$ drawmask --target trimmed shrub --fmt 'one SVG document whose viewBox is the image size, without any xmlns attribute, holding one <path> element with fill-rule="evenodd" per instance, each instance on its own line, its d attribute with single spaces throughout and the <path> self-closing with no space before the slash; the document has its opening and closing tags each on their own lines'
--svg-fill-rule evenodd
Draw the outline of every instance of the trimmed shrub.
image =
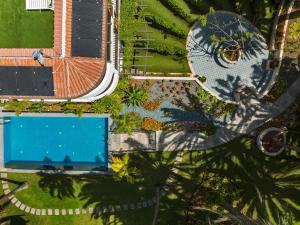
<svg viewBox="0 0 300 225">
<path fill-rule="evenodd" d="M 146 130 L 147 131 L 155 131 L 162 130 L 163 128 L 163 123 L 159 122 L 152 118 L 146 117 L 148 118 L 144 118 L 142 124 L 142 129 Z"/>
<path fill-rule="evenodd" d="M 186 33 L 185 31 L 180 28 L 174 23 L 172 24 L 165 20 L 161 17 L 156 15 L 157 16 L 147 17 L 146 18 L 147 21 L 152 23 L 151 25 L 156 28 L 159 29 L 164 30 L 164 31 L 180 38 L 185 38 L 187 34 Z"/>
<path fill-rule="evenodd" d="M 198 78 L 197 79 L 202 83 L 206 82 L 206 77 L 204 76 L 198 76 Z"/>
<path fill-rule="evenodd" d="M 186 21 L 186 22 L 191 23 L 193 20 L 189 13 L 184 10 L 184 9 L 179 6 L 175 0 L 161 0 L 162 3 L 169 8 L 177 15 Z"/>
</svg>

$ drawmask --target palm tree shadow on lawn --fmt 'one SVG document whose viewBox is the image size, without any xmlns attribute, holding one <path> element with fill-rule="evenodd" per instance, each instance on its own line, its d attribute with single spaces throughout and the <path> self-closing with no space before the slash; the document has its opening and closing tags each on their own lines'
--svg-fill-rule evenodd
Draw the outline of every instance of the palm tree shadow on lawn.
<svg viewBox="0 0 300 225">
<path fill-rule="evenodd" d="M 132 203 L 136 205 L 137 202 L 146 201 L 155 197 L 156 187 L 163 185 L 170 174 L 176 156 L 175 152 L 167 156 L 167 157 L 160 152 L 151 154 L 145 153 L 135 153 L 130 155 L 130 166 L 138 168 L 141 172 L 139 176 L 135 178 L 135 183 L 130 183 L 125 180 L 115 181 L 112 176 L 104 175 L 85 175 L 80 178 L 84 183 L 78 198 L 86 201 L 84 207 L 91 207 L 103 209 L 104 207 L 120 205 L 122 208 L 124 204 L 128 205 Z M 122 218 L 123 214 L 120 212 L 115 212 L 116 216 L 122 221 L 127 218 Z M 97 218 L 100 216 L 96 211 L 91 217 Z"/>
<path fill-rule="evenodd" d="M 299 207 L 300 205 L 300 170 L 299 159 L 285 153 L 277 157 L 267 157 L 257 150 L 252 140 L 243 138 L 232 142 L 230 144 L 210 150 L 204 151 L 192 160 L 196 163 L 198 161 L 206 162 L 197 168 L 200 173 L 204 171 L 217 177 L 228 178 L 228 187 L 234 188 L 234 196 L 239 196 L 234 199 L 237 208 L 250 216 L 255 216 L 256 212 L 262 217 L 271 217 L 276 218 L 278 212 L 284 213 L 285 211 L 290 210 L 293 212 L 296 219 L 300 219 Z M 194 174 L 192 177 L 199 177 Z M 184 189 L 184 181 L 182 182 Z"/>
<path fill-rule="evenodd" d="M 60 199 L 67 198 L 75 198 L 74 179 L 77 177 L 66 174 L 62 171 L 61 170 L 59 171 L 55 171 L 52 173 L 39 172 L 38 174 L 40 177 L 39 183 L 38 183 L 40 188 L 44 191 L 49 191 L 49 192 L 52 197 L 56 197 Z"/>
</svg>

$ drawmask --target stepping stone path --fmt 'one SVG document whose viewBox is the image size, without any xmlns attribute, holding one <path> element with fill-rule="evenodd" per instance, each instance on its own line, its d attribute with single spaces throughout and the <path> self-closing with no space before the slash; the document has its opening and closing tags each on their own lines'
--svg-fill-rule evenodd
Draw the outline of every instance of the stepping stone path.
<svg viewBox="0 0 300 225">
<path fill-rule="evenodd" d="M 0 173 L 0 176 L 4 194 L 7 195 L 13 205 L 14 205 L 21 210 L 27 213 L 40 216 L 41 215 L 61 215 L 65 216 L 69 215 L 92 214 L 96 213 L 99 215 L 103 213 L 111 213 L 117 211 L 123 211 L 139 209 L 153 206 L 157 201 L 156 197 L 151 198 L 151 199 L 138 202 L 134 203 L 129 203 L 121 205 L 114 205 L 104 206 L 101 211 L 100 207 L 95 208 L 91 208 L 85 209 L 87 208 L 65 209 L 36 209 L 24 204 L 17 199 L 14 194 L 8 194 L 12 192 L 9 188 L 9 185 L 7 181 L 7 173 Z M 178 169 L 176 169 L 177 165 L 182 161 L 183 152 L 180 152 L 176 158 L 176 162 L 173 164 L 175 168 L 171 171 L 174 173 L 178 173 Z M 166 185 L 162 187 L 161 196 L 166 195 L 169 190 L 169 186 Z M 169 185 L 174 182 L 174 177 L 170 176 L 165 182 Z"/>
</svg>

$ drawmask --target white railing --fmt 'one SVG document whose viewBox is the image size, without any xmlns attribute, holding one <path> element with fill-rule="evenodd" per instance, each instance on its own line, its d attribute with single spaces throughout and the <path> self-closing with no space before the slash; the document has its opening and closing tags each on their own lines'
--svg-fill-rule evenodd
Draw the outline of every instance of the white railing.
<svg viewBox="0 0 300 225">
<path fill-rule="evenodd" d="M 53 10 L 54 9 L 53 4 L 53 0 L 26 0 L 26 10 L 42 10 L 49 9 Z"/>
</svg>

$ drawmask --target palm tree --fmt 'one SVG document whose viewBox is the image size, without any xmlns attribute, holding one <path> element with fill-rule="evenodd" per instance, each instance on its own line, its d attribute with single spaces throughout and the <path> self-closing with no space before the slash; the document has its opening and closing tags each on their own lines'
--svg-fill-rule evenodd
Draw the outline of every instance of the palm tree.
<svg viewBox="0 0 300 225">
<path fill-rule="evenodd" d="M 116 181 L 120 181 L 124 179 L 128 182 L 130 183 L 134 183 L 136 178 L 140 174 L 139 170 L 135 167 L 131 167 L 129 163 L 129 155 L 127 154 L 125 154 L 122 158 L 114 156 L 112 156 L 112 170 L 115 172 L 114 177 Z"/>
<path fill-rule="evenodd" d="M 139 106 L 149 98 L 147 91 L 145 89 L 135 86 L 131 86 L 126 90 L 125 91 L 125 95 L 124 100 L 127 105 Z"/>
</svg>

